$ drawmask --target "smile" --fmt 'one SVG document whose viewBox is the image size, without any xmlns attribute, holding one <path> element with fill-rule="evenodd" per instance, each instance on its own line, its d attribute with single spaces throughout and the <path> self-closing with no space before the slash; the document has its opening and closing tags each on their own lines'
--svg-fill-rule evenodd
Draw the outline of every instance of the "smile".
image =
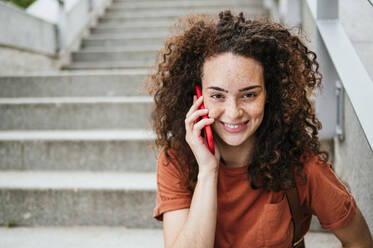
<svg viewBox="0 0 373 248">
<path fill-rule="evenodd" d="M 232 124 L 228 123 L 220 122 L 222 125 L 224 129 L 225 130 L 229 132 L 240 132 L 246 128 L 249 121 L 247 121 L 245 122 L 236 124 Z"/>
</svg>

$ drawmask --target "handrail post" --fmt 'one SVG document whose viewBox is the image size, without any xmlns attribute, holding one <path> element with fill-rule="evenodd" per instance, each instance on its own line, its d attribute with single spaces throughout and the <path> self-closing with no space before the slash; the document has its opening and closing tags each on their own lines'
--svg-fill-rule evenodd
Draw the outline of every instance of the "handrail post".
<svg viewBox="0 0 373 248">
<path fill-rule="evenodd" d="M 57 35 L 58 39 L 57 40 L 58 44 L 57 45 L 57 49 L 59 53 L 66 45 L 67 39 L 67 25 L 66 18 L 67 20 L 66 13 L 64 6 L 64 0 L 57 0 L 58 4 L 58 16 Z"/>
</svg>

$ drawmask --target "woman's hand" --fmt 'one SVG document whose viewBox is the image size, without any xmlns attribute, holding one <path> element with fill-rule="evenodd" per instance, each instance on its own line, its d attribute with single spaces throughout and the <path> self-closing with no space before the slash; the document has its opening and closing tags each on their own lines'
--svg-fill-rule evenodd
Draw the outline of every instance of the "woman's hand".
<svg viewBox="0 0 373 248">
<path fill-rule="evenodd" d="M 192 151 L 193 152 L 199 166 L 199 172 L 206 170 L 217 169 L 219 165 L 220 157 L 220 153 L 215 145 L 215 155 L 211 153 L 208 147 L 206 138 L 201 137 L 201 133 L 202 129 L 207 125 L 213 124 L 215 120 L 212 118 L 202 119 L 197 122 L 198 118 L 202 117 L 204 115 L 208 115 L 208 109 L 199 109 L 199 107 L 203 101 L 203 95 L 197 100 L 196 96 L 194 96 L 193 104 L 187 114 L 185 120 L 186 136 L 185 138 Z"/>
</svg>

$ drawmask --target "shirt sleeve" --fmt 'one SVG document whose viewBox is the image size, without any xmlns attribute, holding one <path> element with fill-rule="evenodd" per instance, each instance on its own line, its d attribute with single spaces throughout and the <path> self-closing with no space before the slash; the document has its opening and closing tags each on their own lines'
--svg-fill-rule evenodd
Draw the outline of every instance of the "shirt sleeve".
<svg viewBox="0 0 373 248">
<path fill-rule="evenodd" d="M 153 218 L 159 221 L 163 221 L 163 214 L 168 211 L 176 210 L 180 209 L 189 208 L 191 203 L 193 193 L 188 189 L 188 178 L 186 169 L 181 167 L 176 161 L 176 159 L 168 159 L 163 148 L 159 156 L 158 160 L 157 169 L 157 184 L 156 205 L 153 214 Z"/>
<path fill-rule="evenodd" d="M 299 187 L 304 187 L 303 193 L 304 195 L 299 198 L 303 198 L 306 205 L 311 211 L 313 215 L 316 215 L 321 225 L 325 229 L 338 229 L 347 225 L 353 218 L 356 214 L 356 203 L 352 195 L 348 191 L 344 184 L 340 181 L 333 171 L 330 163 L 323 162 L 316 157 L 304 165 L 304 173 L 306 174 L 307 180 L 305 185 Z"/>
</svg>

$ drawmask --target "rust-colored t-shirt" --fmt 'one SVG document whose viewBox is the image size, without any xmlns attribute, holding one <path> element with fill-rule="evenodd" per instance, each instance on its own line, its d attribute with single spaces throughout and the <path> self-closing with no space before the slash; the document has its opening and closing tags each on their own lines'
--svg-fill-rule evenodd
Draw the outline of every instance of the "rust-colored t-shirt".
<svg viewBox="0 0 373 248">
<path fill-rule="evenodd" d="M 215 237 L 215 247 L 221 248 L 260 247 L 291 247 L 293 235 L 293 225 L 291 221 L 291 215 L 286 196 L 284 192 L 268 192 L 262 189 L 256 190 L 252 189 L 248 177 L 247 166 L 235 168 L 220 164 L 218 178 L 218 198 L 217 221 Z M 334 173 L 329 163 L 317 163 L 317 157 L 304 164 L 303 171 L 307 178 L 306 184 L 301 184 L 301 179 L 297 177 L 297 186 L 303 213 L 302 222 L 302 234 L 304 235 L 309 229 L 312 215 L 316 215 L 324 229 L 338 229 L 348 224 L 356 214 L 356 204 L 354 199 Z M 187 174 L 181 172 L 177 164 L 173 161 L 168 161 L 163 149 L 159 156 L 157 170 L 157 199 L 153 217 L 162 222 L 164 212 L 175 210 L 189 208 L 193 194 L 188 188 Z"/>
</svg>

